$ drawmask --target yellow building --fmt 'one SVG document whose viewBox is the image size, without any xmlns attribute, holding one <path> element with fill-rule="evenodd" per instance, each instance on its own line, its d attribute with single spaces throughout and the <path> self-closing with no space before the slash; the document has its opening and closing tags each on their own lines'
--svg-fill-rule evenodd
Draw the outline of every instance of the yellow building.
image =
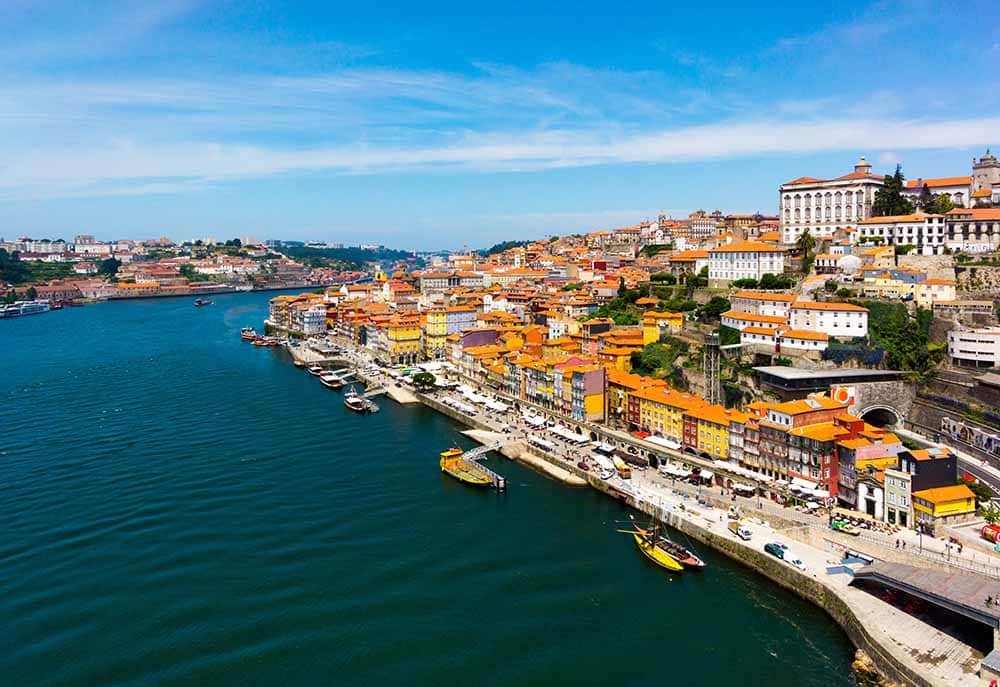
<svg viewBox="0 0 1000 687">
<path fill-rule="evenodd" d="M 434 308 L 424 313 L 423 349 L 424 355 L 429 359 L 439 359 L 445 357 L 445 351 L 448 332 L 446 311 L 442 308 Z"/>
<path fill-rule="evenodd" d="M 643 346 L 659 341 L 663 334 L 676 334 L 682 330 L 684 318 L 682 313 L 675 313 L 650 311 L 643 314 L 642 322 L 643 332 Z"/>
<path fill-rule="evenodd" d="M 598 351 L 598 358 L 604 362 L 609 366 L 620 371 L 627 372 L 631 371 L 631 354 L 639 349 L 633 347 L 611 346 L 607 346 Z"/>
<path fill-rule="evenodd" d="M 718 460 L 727 460 L 729 456 L 730 432 L 731 417 L 725 408 L 720 405 L 707 405 L 684 412 L 684 417 L 688 422 L 688 427 L 683 442 L 684 446 L 693 448 Z"/>
<path fill-rule="evenodd" d="M 683 414 L 687 411 L 708 405 L 706 400 L 698 396 L 681 392 L 664 387 L 648 387 L 629 393 L 629 422 L 643 430 L 672 440 L 681 445 L 683 438 Z"/>
<path fill-rule="evenodd" d="M 954 301 L 956 296 L 956 289 L 954 281 L 937 278 L 928 278 L 916 284 L 915 288 L 914 301 L 918 307 L 931 308 L 935 302 L 947 302 Z"/>
<path fill-rule="evenodd" d="M 629 403 L 629 395 L 644 388 L 655 387 L 666 388 L 666 381 L 624 372 L 609 366 L 607 370 L 607 391 L 606 406 L 609 419 L 613 419 L 621 423 L 627 423 Z"/>
<path fill-rule="evenodd" d="M 922 523 L 926 531 L 930 531 L 936 536 L 947 525 L 967 521 L 976 517 L 976 509 L 975 496 L 968 486 L 961 484 L 912 492 L 912 503 L 917 523 Z"/>
<path fill-rule="evenodd" d="M 394 315 L 385 323 L 386 341 L 389 360 L 393 363 L 411 364 L 418 361 L 421 353 L 421 332 L 420 315 Z"/>
</svg>

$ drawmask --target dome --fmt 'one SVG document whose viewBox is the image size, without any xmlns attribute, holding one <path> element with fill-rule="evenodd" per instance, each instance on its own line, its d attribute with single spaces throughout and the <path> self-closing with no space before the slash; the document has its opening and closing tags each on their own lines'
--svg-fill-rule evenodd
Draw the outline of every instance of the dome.
<svg viewBox="0 0 1000 687">
<path fill-rule="evenodd" d="M 862 262 L 859 257 L 852 255 L 845 255 L 836 262 L 841 272 L 847 275 L 854 275 L 860 269 Z"/>
</svg>

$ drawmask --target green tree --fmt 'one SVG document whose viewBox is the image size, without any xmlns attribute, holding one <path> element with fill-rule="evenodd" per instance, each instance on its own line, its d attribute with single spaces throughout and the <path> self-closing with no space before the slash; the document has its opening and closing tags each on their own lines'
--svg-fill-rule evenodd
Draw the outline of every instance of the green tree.
<svg viewBox="0 0 1000 687">
<path fill-rule="evenodd" d="M 10 254 L 4 249 L 0 249 L 0 282 L 8 282 L 14 284 L 20 284 L 30 279 L 30 268 L 21 260 L 18 252 L 14 252 Z"/>
<path fill-rule="evenodd" d="M 934 214 L 945 214 L 956 207 L 948 194 L 939 194 L 934 200 L 931 206 L 925 211 Z"/>
<path fill-rule="evenodd" d="M 768 290 L 787 289 L 792 287 L 792 281 L 790 278 L 776 275 L 772 273 L 766 273 L 760 278 L 759 287 L 764 290 Z"/>
<path fill-rule="evenodd" d="M 512 248 L 521 247 L 526 245 L 530 242 L 526 240 L 511 240 L 498 243 L 484 250 L 478 251 L 478 254 L 482 256 L 487 256 L 503 252 Z"/>
<path fill-rule="evenodd" d="M 709 302 L 702 306 L 701 313 L 704 317 L 711 319 L 717 319 L 725 312 L 731 309 L 731 304 L 729 300 L 722 297 L 716 296 L 711 298 Z"/>
<path fill-rule="evenodd" d="M 224 245 L 227 247 L 234 247 L 238 248 L 242 247 L 242 243 L 239 238 L 235 238 L 226 241 Z"/>
<path fill-rule="evenodd" d="M 934 197 L 931 193 L 927 184 L 925 183 L 922 187 L 921 192 L 916 202 L 916 206 L 921 210 L 928 213 L 932 212 L 932 208 L 935 201 Z"/>
<path fill-rule="evenodd" d="M 910 214 L 914 211 L 913 204 L 903 194 L 903 190 L 905 178 L 902 172 L 901 165 L 897 165 L 894 175 L 885 175 L 883 186 L 876 192 L 872 206 L 872 214 L 877 217 L 884 216 L 890 216 Z"/>
<path fill-rule="evenodd" d="M 15 288 L 11 288 L 7 290 L 4 296 L 3 302 L 6 304 L 10 304 L 14 303 L 17 299 L 17 294 Z"/>
<path fill-rule="evenodd" d="M 37 289 L 33 286 L 29 286 L 25 292 L 25 300 L 33 300 L 37 299 Z"/>
<path fill-rule="evenodd" d="M 115 258 L 111 257 L 103 260 L 99 263 L 97 273 L 109 279 L 113 279 L 116 275 L 121 265 L 121 262 Z"/>
<path fill-rule="evenodd" d="M 427 372 L 420 372 L 413 375 L 412 380 L 414 384 L 418 389 L 425 390 L 432 388 L 436 381 L 436 377 L 431 373 Z"/>
<path fill-rule="evenodd" d="M 618 296 L 623 298 L 627 291 L 626 285 L 625 283 L 624 276 L 620 276 L 619 283 Z"/>
<path fill-rule="evenodd" d="M 835 280 L 831 279 L 825 281 L 824 286 L 824 290 L 829 293 L 836 293 L 839 287 L 839 283 Z"/>
<path fill-rule="evenodd" d="M 807 227 L 796 241 L 796 247 L 801 254 L 802 260 L 801 264 L 803 273 L 808 273 L 811 266 L 811 258 L 816 245 L 816 241 Z"/>
<path fill-rule="evenodd" d="M 734 287 L 744 289 L 754 289 L 758 287 L 758 280 L 751 278 L 743 278 L 741 279 L 735 280 L 730 284 Z"/>
<path fill-rule="evenodd" d="M 957 484 L 965 484 L 975 495 L 976 503 L 977 507 L 982 507 L 986 504 L 990 504 L 994 496 L 992 490 L 986 485 L 976 480 L 970 480 L 958 479 Z"/>
</svg>

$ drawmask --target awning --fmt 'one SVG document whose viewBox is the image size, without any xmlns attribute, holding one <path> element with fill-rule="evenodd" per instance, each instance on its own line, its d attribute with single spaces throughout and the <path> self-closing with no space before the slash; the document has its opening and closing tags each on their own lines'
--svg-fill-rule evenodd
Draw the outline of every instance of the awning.
<svg viewBox="0 0 1000 687">
<path fill-rule="evenodd" d="M 752 492 L 756 491 L 754 487 L 742 484 L 735 483 L 732 488 L 737 491 L 748 492 Z"/>
<path fill-rule="evenodd" d="M 569 441 L 576 443 L 581 443 L 589 441 L 589 440 L 581 435 L 576 433 L 561 425 L 558 424 L 548 429 L 553 433 Z"/>
<path fill-rule="evenodd" d="M 797 488 L 802 489 L 811 490 L 815 489 L 818 485 L 818 483 L 809 481 L 798 477 L 792 477 L 791 484 L 791 488 Z"/>
<path fill-rule="evenodd" d="M 545 425 L 545 419 L 539 416 L 533 416 L 525 415 L 524 420 L 530 425 L 534 427 L 540 427 Z"/>
<path fill-rule="evenodd" d="M 703 469 L 700 474 L 699 477 L 703 479 L 710 480 L 714 478 L 714 473 L 708 470 Z"/>
<path fill-rule="evenodd" d="M 641 439 L 645 439 L 650 436 L 648 432 L 638 431 L 634 431 L 630 433 L 636 437 Z"/>
<path fill-rule="evenodd" d="M 662 437 L 650 435 L 643 440 L 656 445 L 675 450 L 680 450 L 681 446 L 678 442 Z"/>
<path fill-rule="evenodd" d="M 529 443 L 535 444 L 535 445 L 548 450 L 552 450 L 555 449 L 555 445 L 548 441 L 539 437 L 533 435 L 528 437 Z"/>
</svg>

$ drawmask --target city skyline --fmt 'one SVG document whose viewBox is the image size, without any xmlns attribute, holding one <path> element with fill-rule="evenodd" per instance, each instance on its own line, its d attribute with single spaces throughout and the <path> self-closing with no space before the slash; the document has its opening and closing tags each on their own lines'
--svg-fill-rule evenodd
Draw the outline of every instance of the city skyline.
<svg viewBox="0 0 1000 687">
<path fill-rule="evenodd" d="M 998 141 L 997 90 L 971 66 L 1000 58 L 999 12 L 985 1 L 961 10 L 982 19 L 956 37 L 927 2 L 878 2 L 851 9 L 797 7 L 793 17 L 735 5 L 612 19 L 583 7 L 546 9 L 525 33 L 522 18 L 451 6 L 357 10 L 348 20 L 331 10 L 285 6 L 249 9 L 224 3 L 173 0 L 142 9 L 109 2 L 84 10 L 63 2 L 42 9 L 15 2 L 0 12 L 0 25 L 12 39 L 0 57 L 8 79 L 1 89 L 4 173 L 0 182 L 0 234 L 67 237 L 83 232 L 104 239 L 215 235 L 381 244 L 425 250 L 487 246 L 497 241 L 605 228 L 700 209 L 774 214 L 779 184 L 800 175 L 838 176 L 865 154 L 880 174 L 901 163 L 908 178 L 967 174 L 971 158 Z M 977 82 L 953 76 L 972 72 Z"/>
</svg>

